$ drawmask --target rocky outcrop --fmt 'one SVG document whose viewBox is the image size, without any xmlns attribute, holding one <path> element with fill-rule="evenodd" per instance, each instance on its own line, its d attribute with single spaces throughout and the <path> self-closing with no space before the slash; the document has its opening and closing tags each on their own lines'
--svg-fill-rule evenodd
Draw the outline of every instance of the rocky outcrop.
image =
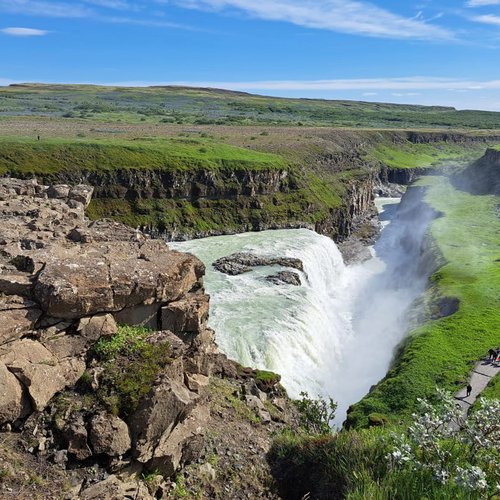
<svg viewBox="0 0 500 500">
<path fill-rule="evenodd" d="M 461 189 L 476 194 L 492 194 L 500 196 L 500 150 L 491 148 L 488 149 L 483 157 L 465 169 L 459 174 L 455 176 L 453 180 L 456 186 Z"/>
<path fill-rule="evenodd" d="M 268 266 L 275 266 L 290 267 L 303 272 L 303 264 L 300 259 L 284 257 L 265 257 L 247 253 L 237 253 L 219 259 L 213 263 L 213 267 L 218 271 L 230 275 L 237 275 L 249 272 L 255 267 Z"/>
<path fill-rule="evenodd" d="M 251 170 L 228 168 L 223 168 L 217 171 L 200 168 L 191 170 L 164 171 L 148 169 L 116 170 L 105 172 L 91 172 L 79 171 L 76 176 L 73 172 L 59 172 L 56 177 L 60 180 L 69 184 L 80 183 L 95 186 L 95 196 L 102 198 L 123 198 L 131 200 L 142 199 L 165 198 L 188 199 L 204 198 L 267 195 L 296 189 L 296 182 L 288 169 L 265 169 Z"/>
<path fill-rule="evenodd" d="M 287 284 L 295 286 L 301 286 L 302 282 L 301 281 L 300 275 L 294 272 L 290 271 L 281 271 L 277 273 L 266 277 L 266 281 L 276 285 L 282 285 Z"/>
<path fill-rule="evenodd" d="M 123 465 L 146 470 L 161 470 L 167 478 L 182 465 L 196 458 L 204 443 L 204 434 L 210 413 L 203 397 L 216 350 L 213 332 L 207 329 L 208 297 L 203 290 L 204 265 L 195 257 L 170 250 L 164 242 L 151 240 L 139 232 L 109 221 L 89 222 L 83 214 L 93 189 L 83 185 L 72 187 L 65 185 L 44 186 L 32 181 L 0 179 L 0 415 L 0 425 L 24 429 L 38 443 L 32 448 L 44 455 L 50 450 L 53 461 L 61 465 L 105 457 L 124 460 Z M 126 419 L 113 415 L 105 400 L 88 395 L 92 404 L 85 406 L 75 391 L 79 384 L 87 384 L 95 394 L 113 369 L 133 370 L 134 352 L 117 365 L 98 357 L 93 349 L 100 340 L 118 334 L 117 322 L 144 326 L 146 319 L 153 331 L 140 344 L 146 353 L 169 351 L 168 358 L 156 362 L 158 372 L 150 386 L 140 386 L 138 405 Z M 100 485 L 82 489 L 81 498 L 106 498 L 110 491 L 128 491 L 127 483 L 117 476 Z M 61 403 L 54 404 L 56 396 L 72 402 L 61 412 Z M 138 384 L 144 384 L 141 373 L 136 375 Z M 132 481 L 131 490 L 142 487 Z"/>
</svg>

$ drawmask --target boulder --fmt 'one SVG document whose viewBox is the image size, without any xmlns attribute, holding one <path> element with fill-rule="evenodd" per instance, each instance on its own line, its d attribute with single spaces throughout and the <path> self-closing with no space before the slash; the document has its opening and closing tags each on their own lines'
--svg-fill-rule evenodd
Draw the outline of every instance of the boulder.
<svg viewBox="0 0 500 500">
<path fill-rule="evenodd" d="M 198 333 L 204 329 L 208 320 L 209 314 L 209 297 L 203 294 L 193 296 L 189 296 L 179 301 L 173 302 L 162 308 L 161 320 L 163 329 L 171 331 L 176 334 L 185 337 L 186 333 Z"/>
<path fill-rule="evenodd" d="M 161 440 L 165 440 L 170 434 L 175 426 L 185 416 L 190 413 L 195 404 L 197 395 L 188 390 L 183 384 L 164 376 L 144 399 L 138 409 L 129 420 L 129 424 L 133 445 L 135 458 L 140 462 L 145 463 L 152 459 L 156 448 Z"/>
<path fill-rule="evenodd" d="M 185 381 L 187 386 L 190 390 L 194 392 L 199 393 L 205 388 L 209 386 L 209 377 L 201 374 L 195 373 L 196 374 L 191 374 L 185 373 Z"/>
<path fill-rule="evenodd" d="M 38 276 L 34 289 L 34 296 L 45 312 L 54 317 L 72 319 L 104 312 L 116 312 L 143 304 L 166 303 L 177 300 L 199 284 L 204 272 L 204 266 L 199 260 L 192 256 L 169 250 L 165 243 L 159 241 L 153 242 L 147 241 L 141 245 L 127 242 L 82 245 L 78 247 L 61 247 L 46 249 L 33 253 L 35 259 L 44 262 L 44 267 Z"/>
<path fill-rule="evenodd" d="M 94 188 L 90 186 L 86 185 L 76 185 L 70 189 L 67 196 L 69 200 L 72 200 L 83 204 L 85 208 L 88 206 L 91 200 Z"/>
<path fill-rule="evenodd" d="M 125 454 L 131 447 L 131 441 L 128 428 L 125 422 L 116 416 L 104 413 L 99 413 L 92 418 L 90 425 L 90 442 L 95 454 L 105 454 L 111 456 L 120 456 Z"/>
<path fill-rule="evenodd" d="M 78 334 L 92 343 L 94 343 L 102 337 L 106 337 L 111 336 L 117 333 L 117 325 L 114 317 L 110 314 L 101 314 L 90 317 L 81 318 L 78 325 L 77 330 Z"/>
<path fill-rule="evenodd" d="M 109 273 L 109 263 L 100 255 L 91 255 L 79 254 L 70 255 L 62 249 L 58 255 L 46 256 L 52 260 L 46 262 L 44 268 L 38 276 L 34 291 L 35 298 L 45 312 L 54 317 L 72 319 L 107 311 L 112 311 L 114 307 L 113 294 Z"/>
<path fill-rule="evenodd" d="M 267 276 L 265 280 L 276 285 L 282 285 L 287 284 L 295 286 L 301 286 L 302 282 L 300 277 L 298 273 L 290 271 L 281 271 L 273 275 Z"/>
<path fill-rule="evenodd" d="M 220 272 L 231 275 L 236 275 L 248 272 L 254 267 L 267 266 L 278 266 L 295 268 L 300 271 L 304 271 L 302 260 L 296 258 L 282 257 L 272 257 L 258 256 L 248 253 L 237 253 L 219 259 L 213 263 L 213 267 Z"/>
<path fill-rule="evenodd" d="M 137 479 L 131 478 L 121 478 L 116 475 L 110 475 L 104 480 L 94 484 L 84 489 L 80 492 L 78 497 L 82 500 L 119 500 L 126 499 L 149 500 L 156 500 L 149 492 L 146 485 L 137 481 Z"/>
<path fill-rule="evenodd" d="M 251 395 L 246 395 L 245 400 L 246 404 L 259 416 L 263 423 L 268 423 L 272 421 L 271 415 L 266 408 L 263 403 L 257 396 Z"/>
<path fill-rule="evenodd" d="M 76 334 L 70 334 L 64 330 L 72 325 L 68 322 L 62 322 L 41 332 L 40 337 L 41 343 L 59 360 L 72 357 L 83 358 L 91 347 L 103 336 L 109 336 L 114 335 L 117 331 L 117 326 L 112 314 L 103 314 L 91 317 L 83 318 L 78 323 Z"/>
<path fill-rule="evenodd" d="M 59 184 L 57 185 L 53 185 L 48 188 L 46 192 L 47 197 L 49 198 L 53 198 L 66 200 L 68 198 L 70 191 L 70 186 L 68 185 L 63 184 Z"/>
<path fill-rule="evenodd" d="M 4 363 L 7 367 L 21 382 L 27 389 L 35 410 L 39 411 L 43 410 L 51 398 L 58 392 L 66 387 L 74 385 L 85 371 L 85 363 L 82 359 L 69 358 L 60 362 L 50 351 L 39 342 L 28 339 L 18 340 L 0 348 L 0 362 Z"/>
<path fill-rule="evenodd" d="M 68 444 L 68 452 L 74 455 L 77 460 L 84 460 L 93 455 L 88 445 L 88 434 L 82 415 L 78 415 L 67 423 L 63 430 L 63 435 Z"/>
<path fill-rule="evenodd" d="M 0 363 L 0 425 L 13 422 L 28 415 L 31 409 L 29 399 L 23 387 L 16 377 L 9 371 L 4 363 Z"/>
<path fill-rule="evenodd" d="M 175 427 L 171 433 L 163 436 L 155 450 L 152 459 L 148 462 L 147 467 L 150 470 L 156 470 L 165 476 L 171 476 L 178 470 L 181 465 L 187 464 L 197 459 L 203 448 L 204 444 L 204 435 L 210 416 L 209 408 L 204 405 L 198 405 L 193 410 L 186 418 Z"/>
<path fill-rule="evenodd" d="M 20 338 L 31 330 L 41 314 L 35 303 L 28 300 L 22 297 L 16 296 L 8 296 L 4 297 L 0 296 L 0 346 L 6 343 Z"/>
</svg>

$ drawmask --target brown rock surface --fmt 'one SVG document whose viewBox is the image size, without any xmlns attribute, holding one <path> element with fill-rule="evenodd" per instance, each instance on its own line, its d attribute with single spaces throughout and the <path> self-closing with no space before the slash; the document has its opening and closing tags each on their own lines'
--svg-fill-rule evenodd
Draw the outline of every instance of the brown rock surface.
<svg viewBox="0 0 500 500">
<path fill-rule="evenodd" d="M 190 391 L 180 382 L 164 377 L 145 399 L 137 411 L 131 418 L 129 422 L 135 458 L 144 464 L 153 458 L 156 447 L 169 436 L 173 429 L 194 407 L 197 395 Z"/>
<path fill-rule="evenodd" d="M 8 422 L 12 422 L 27 415 L 30 411 L 30 406 L 29 399 L 25 393 L 24 388 L 15 376 L 8 369 L 4 363 L 0 363 L 0 425 Z"/>
<path fill-rule="evenodd" d="M 169 330 L 176 334 L 197 333 L 201 332 L 206 326 L 209 314 L 209 297 L 203 294 L 199 295 L 189 296 L 179 301 L 173 302 L 162 308 L 162 329 Z"/>
<path fill-rule="evenodd" d="M 85 364 L 82 360 L 73 358 L 67 359 L 60 362 L 50 351 L 39 342 L 27 339 L 18 340 L 0 348 L 0 362 L 4 363 L 7 367 L 21 382 L 27 389 L 32 401 L 35 410 L 39 411 L 43 409 L 51 398 L 58 392 L 66 387 L 74 385 L 81 376 L 85 370 Z"/>
<path fill-rule="evenodd" d="M 125 422 L 116 416 L 104 413 L 101 413 L 94 416 L 91 421 L 90 440 L 94 453 L 99 454 L 106 454 L 110 456 L 120 456 L 126 453 L 131 448 L 131 441 L 128 428 Z"/>
<path fill-rule="evenodd" d="M 0 345 L 20 338 L 32 329 L 34 324 L 41 315 L 41 311 L 37 308 L 35 303 L 28 300 L 22 297 L 16 296 L 0 296 Z"/>
</svg>

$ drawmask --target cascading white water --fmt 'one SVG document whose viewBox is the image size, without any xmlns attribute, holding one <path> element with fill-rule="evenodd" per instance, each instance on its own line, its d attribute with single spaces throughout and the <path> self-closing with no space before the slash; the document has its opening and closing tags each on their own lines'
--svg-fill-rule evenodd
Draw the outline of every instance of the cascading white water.
<svg viewBox="0 0 500 500">
<path fill-rule="evenodd" d="M 302 390 L 313 396 L 330 396 L 338 402 L 337 423 L 344 421 L 347 408 L 366 394 L 371 386 L 384 376 L 392 359 L 394 349 L 401 341 L 406 331 L 404 312 L 425 285 L 425 279 L 398 271 L 417 256 L 411 251 L 402 251 L 402 238 L 408 228 L 406 222 L 397 220 L 385 229 L 373 251 L 374 257 L 361 265 L 345 266 L 338 248 L 332 240 L 308 230 L 283 230 L 216 237 L 171 244 L 174 248 L 196 254 L 207 266 L 205 285 L 211 297 L 210 327 L 214 328 L 220 349 L 230 357 L 245 365 L 274 371 L 282 375 L 282 382 L 292 397 L 297 397 Z M 248 252 L 264 256 L 283 256 L 300 258 L 304 264 L 303 286 L 269 284 L 264 278 L 282 268 L 276 267 L 261 267 L 239 276 L 228 276 L 212 269 L 212 263 L 219 258 L 237 252 Z M 378 202 L 383 214 L 391 213 L 398 199 L 382 199 Z M 417 238 L 423 237 L 423 230 L 418 233 Z M 420 251 L 417 243 L 414 251 Z"/>
</svg>

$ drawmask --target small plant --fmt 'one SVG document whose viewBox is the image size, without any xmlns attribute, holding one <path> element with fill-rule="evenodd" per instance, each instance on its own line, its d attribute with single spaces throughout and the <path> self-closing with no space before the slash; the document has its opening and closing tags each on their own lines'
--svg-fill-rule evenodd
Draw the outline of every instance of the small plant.
<svg viewBox="0 0 500 500">
<path fill-rule="evenodd" d="M 301 399 L 294 401 L 300 413 L 300 425 L 308 434 L 327 435 L 332 433 L 331 423 L 333 422 L 337 405 L 332 398 L 328 398 L 328 401 L 322 398 L 314 399 L 310 398 L 307 392 L 301 392 L 300 395 Z"/>
<path fill-rule="evenodd" d="M 97 395 L 113 414 L 126 418 L 136 410 L 141 400 L 150 390 L 154 381 L 162 370 L 170 361 L 170 344 L 164 343 L 154 345 L 145 340 L 152 332 L 146 329 L 122 326 L 113 337 L 100 340 L 93 349 L 97 358 L 104 362 L 104 369 Z"/>
<path fill-rule="evenodd" d="M 429 473 L 435 480 L 443 485 L 456 485 L 468 491 L 488 496 L 499 493 L 500 487 L 500 400 L 481 400 L 479 409 L 467 416 L 450 393 L 438 389 L 438 402 L 434 405 L 424 400 L 420 400 L 421 412 L 413 414 L 413 423 L 404 434 L 396 436 L 396 444 L 386 458 L 394 470 L 424 471 Z"/>
</svg>

